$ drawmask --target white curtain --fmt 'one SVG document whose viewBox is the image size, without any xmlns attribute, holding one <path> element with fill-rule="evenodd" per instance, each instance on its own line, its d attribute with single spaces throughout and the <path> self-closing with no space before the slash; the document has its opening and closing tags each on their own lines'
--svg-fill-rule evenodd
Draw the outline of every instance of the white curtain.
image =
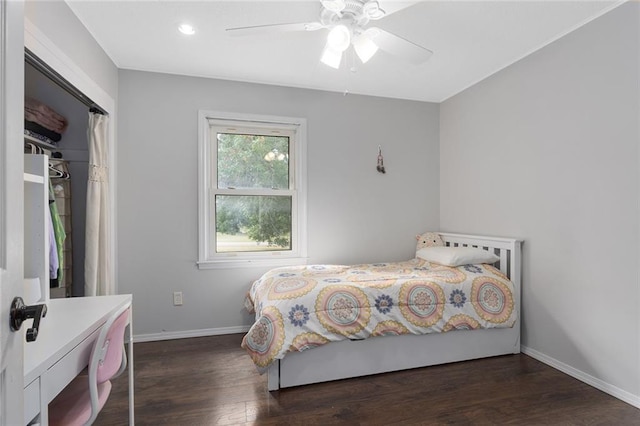
<svg viewBox="0 0 640 426">
<path fill-rule="evenodd" d="M 109 216 L 110 208 L 108 177 L 108 144 L 107 133 L 109 116 L 89 112 L 88 138 L 89 142 L 89 173 L 87 191 L 85 253 L 85 296 L 111 295 L 115 293 L 113 278 L 110 273 L 111 255 L 109 232 L 111 220 Z"/>
</svg>

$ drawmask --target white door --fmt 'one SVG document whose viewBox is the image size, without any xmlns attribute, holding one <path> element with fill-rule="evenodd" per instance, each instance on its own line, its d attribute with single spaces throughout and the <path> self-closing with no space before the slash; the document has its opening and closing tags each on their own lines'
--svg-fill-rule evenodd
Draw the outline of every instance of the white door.
<svg viewBox="0 0 640 426">
<path fill-rule="evenodd" d="M 24 69 L 24 2 L 14 0 L 0 0 L 0 253 L 0 426 L 19 425 L 23 424 L 23 332 L 11 332 L 9 322 L 9 314 L 11 302 L 15 296 L 23 296 L 23 194 L 24 190 L 23 175 L 22 129 L 23 125 Z"/>
</svg>

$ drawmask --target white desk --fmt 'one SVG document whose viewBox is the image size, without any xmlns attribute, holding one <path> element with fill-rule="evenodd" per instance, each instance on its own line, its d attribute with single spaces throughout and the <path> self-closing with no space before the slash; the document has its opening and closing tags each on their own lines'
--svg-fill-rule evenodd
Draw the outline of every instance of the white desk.
<svg viewBox="0 0 640 426">
<path fill-rule="evenodd" d="M 88 364 L 91 350 L 101 328 L 112 314 L 132 299 L 131 295 L 107 296 L 57 299 L 52 299 L 47 303 L 48 311 L 45 318 L 41 319 L 39 332 L 35 342 L 24 343 L 24 383 L 25 425 L 35 419 L 43 426 L 48 425 L 48 405 L 62 389 L 76 377 Z M 134 425 L 133 394 L 133 354 L 132 329 L 130 326 L 128 346 L 129 400 L 129 414 L 130 424 Z M 24 329 L 31 325 L 30 321 L 22 325 Z"/>
</svg>

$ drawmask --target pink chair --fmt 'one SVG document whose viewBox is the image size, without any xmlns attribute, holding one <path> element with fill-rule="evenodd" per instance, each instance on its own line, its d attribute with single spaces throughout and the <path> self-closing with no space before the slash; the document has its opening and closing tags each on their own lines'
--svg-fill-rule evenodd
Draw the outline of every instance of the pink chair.
<svg viewBox="0 0 640 426">
<path fill-rule="evenodd" d="M 88 368 L 88 376 L 79 374 L 49 405 L 49 425 L 71 426 L 91 425 L 106 402 L 112 387 L 110 380 L 122 374 L 128 365 L 124 343 L 125 328 L 130 324 L 130 316 L 131 306 L 129 302 L 112 315 L 102 328 L 92 350 Z"/>
</svg>

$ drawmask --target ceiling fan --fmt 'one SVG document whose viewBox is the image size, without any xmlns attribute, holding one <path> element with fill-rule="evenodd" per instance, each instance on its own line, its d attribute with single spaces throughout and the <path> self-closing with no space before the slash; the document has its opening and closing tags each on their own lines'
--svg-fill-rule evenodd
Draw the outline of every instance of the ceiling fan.
<svg viewBox="0 0 640 426">
<path fill-rule="evenodd" d="M 369 22 L 384 18 L 387 14 L 380 6 L 378 1 L 372 0 L 320 0 L 322 6 L 318 22 L 297 23 L 273 24 L 246 27 L 230 28 L 226 30 L 229 35 L 254 35 L 277 32 L 329 30 L 326 44 L 321 56 L 321 62 L 338 70 L 344 53 L 352 45 L 359 59 L 364 63 L 370 60 L 376 53 L 380 49 L 417 65 L 429 59 L 433 52 L 401 37 L 376 27 L 368 27 Z"/>
</svg>

